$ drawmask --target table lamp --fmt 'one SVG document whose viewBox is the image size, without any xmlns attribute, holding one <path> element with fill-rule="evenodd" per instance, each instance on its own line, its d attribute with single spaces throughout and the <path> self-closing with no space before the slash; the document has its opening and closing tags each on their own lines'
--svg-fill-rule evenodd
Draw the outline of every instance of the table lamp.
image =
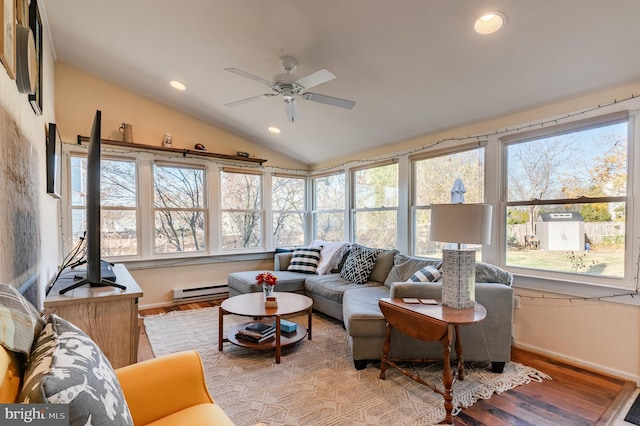
<svg viewBox="0 0 640 426">
<path fill-rule="evenodd" d="M 442 300 L 443 305 L 458 309 L 474 308 L 475 302 L 475 250 L 461 249 L 460 244 L 490 244 L 492 206 L 485 204 L 435 204 L 431 208 L 430 240 L 451 243 L 457 243 L 457 249 L 443 248 L 443 271 Z"/>
</svg>

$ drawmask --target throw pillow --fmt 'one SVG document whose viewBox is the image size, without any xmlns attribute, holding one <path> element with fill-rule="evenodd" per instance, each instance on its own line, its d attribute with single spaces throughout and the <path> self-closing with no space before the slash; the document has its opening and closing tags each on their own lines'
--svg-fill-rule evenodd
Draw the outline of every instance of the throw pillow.
<svg viewBox="0 0 640 426">
<path fill-rule="evenodd" d="M 433 266 L 429 265 L 420 269 L 413 274 L 406 282 L 436 282 L 440 280 L 442 276 L 440 270 Z"/>
<path fill-rule="evenodd" d="M 26 403 L 44 403 L 69 404 L 69 425 L 134 425 L 118 380 L 109 362 L 99 348 L 85 333 L 69 322 L 52 314 L 49 320 L 37 339 L 25 372 L 23 387 L 20 394 L 20 401 Z"/>
<path fill-rule="evenodd" d="M 19 291 L 13 287 L 5 284 L 0 286 L 0 343 L 8 350 L 22 354 L 28 357 L 31 351 L 32 344 L 44 327 L 45 323 L 31 303 L 29 303 Z"/>
<path fill-rule="evenodd" d="M 341 271 L 340 276 L 344 279 L 352 282 L 356 284 L 363 284 L 367 282 L 377 260 L 380 250 L 366 247 L 355 244 L 354 243 Z"/>
<path fill-rule="evenodd" d="M 311 274 L 315 274 L 320 260 L 321 247 L 299 247 L 294 249 L 289 265 L 287 269 L 289 271 Z"/>
</svg>

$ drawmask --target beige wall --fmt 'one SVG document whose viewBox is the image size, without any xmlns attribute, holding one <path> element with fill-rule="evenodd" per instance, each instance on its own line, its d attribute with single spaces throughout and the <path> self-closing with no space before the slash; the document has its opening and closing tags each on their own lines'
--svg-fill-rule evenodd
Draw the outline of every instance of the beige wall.
<svg viewBox="0 0 640 426">
<path fill-rule="evenodd" d="M 640 384 L 640 307 L 599 300 L 549 300 L 560 295 L 517 289 L 515 293 L 521 297 L 521 308 L 514 311 L 515 329 L 515 341 L 518 346 L 561 358 L 617 376 L 625 377 Z M 543 294 L 548 300 L 542 299 Z"/>
<path fill-rule="evenodd" d="M 175 148 L 193 149 L 195 143 L 202 142 L 209 152 L 230 155 L 234 155 L 239 151 L 249 152 L 252 156 L 268 160 L 264 165 L 295 169 L 307 169 L 306 165 L 298 161 L 236 136 L 134 93 L 119 87 L 64 63 L 57 62 L 55 75 L 56 97 L 55 108 L 62 139 L 67 143 L 76 143 L 76 135 L 89 136 L 94 115 L 97 109 L 102 110 L 102 138 L 122 141 L 122 136 L 118 130 L 123 122 L 133 125 L 134 142 L 143 144 L 161 146 L 163 133 L 171 133 L 173 137 L 173 144 Z"/>
<path fill-rule="evenodd" d="M 165 306 L 172 301 L 173 294 L 172 289 L 194 288 L 227 283 L 227 275 L 232 272 L 257 270 L 258 271 L 273 270 L 273 259 L 261 260 L 226 262 L 216 262 L 212 263 L 186 266 L 176 266 L 157 268 L 138 268 L 134 265 L 128 265 L 129 270 L 134 278 L 144 291 L 144 296 L 140 301 L 141 307 Z"/>
</svg>

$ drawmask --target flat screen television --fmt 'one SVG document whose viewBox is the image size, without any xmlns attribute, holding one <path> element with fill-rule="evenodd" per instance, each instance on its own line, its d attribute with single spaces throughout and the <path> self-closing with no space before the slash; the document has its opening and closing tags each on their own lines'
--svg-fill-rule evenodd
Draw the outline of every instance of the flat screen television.
<svg viewBox="0 0 640 426">
<path fill-rule="evenodd" d="M 126 286 L 116 283 L 116 277 L 111 264 L 101 259 L 101 209 L 100 205 L 101 147 L 101 111 L 97 110 L 94 119 L 89 140 L 87 159 L 86 194 L 86 233 L 85 237 L 86 251 L 86 273 L 75 277 L 78 281 L 60 291 L 61 295 L 68 291 L 86 284 L 95 287 L 113 286 L 125 290 Z"/>
</svg>

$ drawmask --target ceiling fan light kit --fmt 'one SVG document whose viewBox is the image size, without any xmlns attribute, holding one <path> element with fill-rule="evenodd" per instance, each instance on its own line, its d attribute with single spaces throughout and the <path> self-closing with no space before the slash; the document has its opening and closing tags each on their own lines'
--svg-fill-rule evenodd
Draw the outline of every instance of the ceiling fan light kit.
<svg viewBox="0 0 640 426">
<path fill-rule="evenodd" d="M 267 93 L 243 99 L 225 104 L 225 106 L 232 107 L 259 99 L 277 96 L 282 96 L 285 104 L 285 109 L 288 121 L 293 122 L 298 121 L 296 97 L 300 96 L 302 99 L 316 102 L 351 110 L 355 105 L 354 101 L 305 91 L 311 88 L 332 80 L 337 77 L 327 69 L 322 69 L 303 77 L 290 73 L 298 67 L 297 59 L 285 55 L 281 59 L 281 64 L 285 72 L 277 75 L 271 81 L 236 68 L 225 68 L 225 70 L 261 83 L 271 88 L 272 93 Z"/>
</svg>

